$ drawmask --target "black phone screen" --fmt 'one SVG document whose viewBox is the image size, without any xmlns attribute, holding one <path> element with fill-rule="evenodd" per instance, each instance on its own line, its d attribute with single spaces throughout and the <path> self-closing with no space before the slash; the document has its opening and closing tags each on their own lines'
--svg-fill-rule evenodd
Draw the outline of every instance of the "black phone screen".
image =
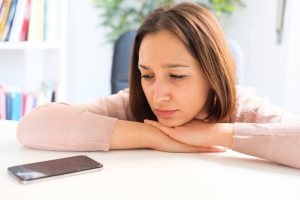
<svg viewBox="0 0 300 200">
<path fill-rule="evenodd" d="M 36 180 L 47 178 L 54 177 L 62 175 L 73 174 L 81 172 L 96 171 L 102 168 L 103 166 L 102 164 L 86 156 L 81 155 L 77 156 L 57 159 L 27 164 L 9 167 L 8 172 L 17 178 L 21 183 L 27 183 Z"/>
</svg>

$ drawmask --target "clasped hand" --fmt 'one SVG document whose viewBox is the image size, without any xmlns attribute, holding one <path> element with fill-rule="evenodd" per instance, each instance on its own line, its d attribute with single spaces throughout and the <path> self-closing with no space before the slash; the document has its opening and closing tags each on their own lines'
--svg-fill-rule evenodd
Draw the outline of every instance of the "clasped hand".
<svg viewBox="0 0 300 200">
<path fill-rule="evenodd" d="M 219 152 L 226 151 L 226 148 L 231 148 L 232 142 L 233 128 L 233 124 L 219 123 L 208 123 L 198 119 L 195 119 L 181 126 L 175 127 L 168 127 L 156 121 L 150 120 L 144 120 L 144 123 L 151 125 L 155 127 L 168 136 L 173 139 L 179 142 L 192 146 L 203 147 L 203 151 L 210 152 Z"/>
</svg>

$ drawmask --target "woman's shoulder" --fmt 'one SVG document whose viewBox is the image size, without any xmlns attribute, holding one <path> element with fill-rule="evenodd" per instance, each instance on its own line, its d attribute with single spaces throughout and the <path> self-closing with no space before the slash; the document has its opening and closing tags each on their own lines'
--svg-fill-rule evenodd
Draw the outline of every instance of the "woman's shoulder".
<svg viewBox="0 0 300 200">
<path fill-rule="evenodd" d="M 124 120 L 134 120 L 130 111 L 129 106 L 129 89 L 127 88 L 123 90 L 121 90 L 115 94 L 113 94 L 106 96 L 102 97 L 96 101 L 88 103 L 77 105 L 79 106 L 85 110 L 95 113 Z"/>
<path fill-rule="evenodd" d="M 283 120 L 285 113 L 286 115 L 286 110 L 276 105 L 271 103 L 267 97 L 259 97 L 256 93 L 255 87 L 250 87 L 236 86 L 237 91 L 236 96 L 236 104 L 234 112 L 231 118 L 231 122 L 242 122 L 257 123 L 280 122 Z"/>
</svg>

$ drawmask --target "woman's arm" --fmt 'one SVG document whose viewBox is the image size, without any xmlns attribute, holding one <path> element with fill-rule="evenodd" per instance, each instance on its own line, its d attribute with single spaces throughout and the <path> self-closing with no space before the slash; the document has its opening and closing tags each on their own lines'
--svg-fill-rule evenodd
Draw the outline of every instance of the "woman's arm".
<svg viewBox="0 0 300 200">
<path fill-rule="evenodd" d="M 300 168 L 300 121 L 293 121 L 295 122 L 272 123 L 234 123 L 234 133 L 233 144 L 232 149 L 239 152 L 250 155 L 262 158 L 297 168 Z"/>
<path fill-rule="evenodd" d="M 298 168 L 300 168 L 300 117 L 292 114 L 280 107 L 273 104 L 266 98 L 258 97 L 253 88 L 248 88 L 238 87 L 238 91 L 236 111 L 232 116 L 231 120 L 234 124 L 233 150 L 243 153 L 266 159 L 280 163 Z"/>
<path fill-rule="evenodd" d="M 197 147 L 181 143 L 172 139 L 157 129 L 144 123 L 140 123 L 120 120 L 94 113 L 77 106 L 60 103 L 52 103 L 37 108 L 21 120 L 18 125 L 17 134 L 18 140 L 25 146 L 38 149 L 72 151 L 94 151 L 116 149 L 150 148 L 163 151 L 176 152 L 219 152 L 224 150 L 211 147 Z"/>
<path fill-rule="evenodd" d="M 52 103 L 43 105 L 35 109 L 21 119 L 18 126 L 17 133 L 18 141 L 28 147 L 50 150 L 61 150 L 84 151 L 95 151 L 99 150 L 108 151 L 113 131 L 118 119 L 132 119 L 132 117 L 128 111 L 128 89 L 124 89 L 116 94 L 104 97 L 94 102 L 77 105 L 72 105 L 64 103 Z"/>
<path fill-rule="evenodd" d="M 30 112 L 30 113 L 21 119 L 17 128 L 17 137 L 20 143 L 25 146 L 38 149 L 52 150 L 93 151 L 102 150 L 106 151 L 109 149 L 109 145 L 111 138 L 111 133 L 113 132 L 117 119 L 93 113 L 77 106 L 63 103 L 51 103 L 39 107 Z"/>
<path fill-rule="evenodd" d="M 279 163 L 297 168 L 300 168 L 300 122 L 268 123 L 207 123 L 196 119 L 182 126 L 173 128 L 163 126 L 163 125 L 158 122 L 147 120 L 145 122 L 157 128 L 176 140 L 180 142 L 195 146 L 214 146 L 214 145 L 227 147 L 239 152 L 242 153 L 258 157 Z"/>
</svg>

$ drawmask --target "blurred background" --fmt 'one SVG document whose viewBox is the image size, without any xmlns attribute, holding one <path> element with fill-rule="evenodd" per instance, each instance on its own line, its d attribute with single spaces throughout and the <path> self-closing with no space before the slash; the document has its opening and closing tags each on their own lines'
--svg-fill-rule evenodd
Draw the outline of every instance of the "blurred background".
<svg viewBox="0 0 300 200">
<path fill-rule="evenodd" d="M 133 23 L 136 17 L 131 18 L 138 9 L 141 2 L 148 2 L 137 0 L 106 0 L 43 0 L 49 3 L 49 32 L 51 25 L 51 17 L 57 33 L 52 33 L 55 39 L 41 42 L 33 40 L 24 44 L 19 42 L 1 41 L 0 46 L 0 83 L 6 87 L 16 85 L 26 91 L 39 90 L 42 81 L 54 88 L 59 88 L 59 100 L 71 103 L 82 103 L 96 100 L 111 93 L 111 74 L 114 43 L 117 37 L 123 32 L 134 29 L 140 22 Z M 231 41 L 239 58 L 238 81 L 240 85 L 254 87 L 259 96 L 268 97 L 273 103 L 286 107 L 297 114 L 300 114 L 300 92 L 298 88 L 300 84 L 300 54 L 300 22 L 300 0 L 259 0 L 217 1 L 197 1 L 205 4 L 214 9 L 218 16 L 227 37 Z M 111 7 L 117 5 L 134 9 L 128 11 L 126 16 L 132 25 L 117 27 L 118 19 L 108 20 L 121 13 L 116 7 Z M 158 0 L 143 9 L 144 15 L 153 6 L 167 1 Z M 55 11 L 50 11 L 51 1 L 56 7 Z M 122 25 L 129 24 L 123 20 Z M 110 16 L 108 11 L 112 12 Z"/>
</svg>

